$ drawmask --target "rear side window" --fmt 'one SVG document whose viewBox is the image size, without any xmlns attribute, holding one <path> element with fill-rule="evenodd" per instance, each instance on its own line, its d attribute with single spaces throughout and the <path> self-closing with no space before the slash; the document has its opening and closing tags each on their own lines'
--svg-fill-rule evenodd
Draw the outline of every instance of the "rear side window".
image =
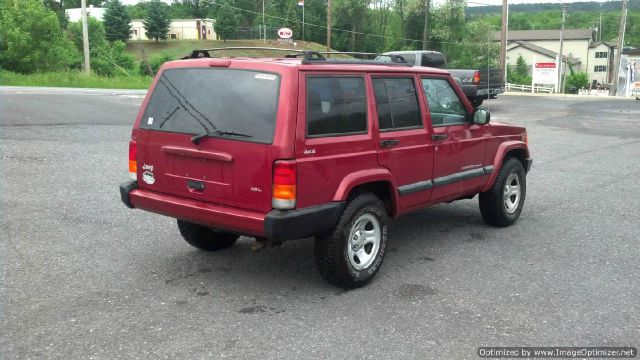
<svg viewBox="0 0 640 360">
<path fill-rule="evenodd" d="M 215 130 L 237 133 L 243 135 L 226 135 L 225 138 L 262 143 L 272 143 L 275 127 L 280 79 L 278 75 L 253 71 L 213 68 L 182 68 L 165 70 L 155 87 L 140 124 L 140 128 L 179 133 L 198 134 Z"/>
<path fill-rule="evenodd" d="M 307 89 L 307 137 L 333 136 L 367 132 L 367 119 L 364 77 L 331 77 L 309 76 L 306 81 Z"/>
<path fill-rule="evenodd" d="M 380 131 L 399 129 L 405 129 L 422 127 L 421 117 L 413 78 L 374 78 L 373 82 Z"/>
</svg>

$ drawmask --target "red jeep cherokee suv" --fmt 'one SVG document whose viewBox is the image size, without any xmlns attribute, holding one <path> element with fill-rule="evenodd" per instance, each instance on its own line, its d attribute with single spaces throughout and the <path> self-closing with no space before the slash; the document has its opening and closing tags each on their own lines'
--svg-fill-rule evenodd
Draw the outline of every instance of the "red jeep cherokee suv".
<svg viewBox="0 0 640 360">
<path fill-rule="evenodd" d="M 210 58 L 207 50 L 197 50 L 190 58 L 164 64 L 154 80 L 135 122 L 129 147 L 130 180 L 120 186 L 122 201 L 128 206 L 176 218 L 180 233 L 190 245 L 212 252 L 232 245 L 241 234 L 276 243 L 315 236 L 315 259 L 322 278 L 340 287 L 353 288 L 366 284 L 377 273 L 386 251 L 389 219 L 434 204 L 479 196 L 480 213 L 488 225 L 507 226 L 515 222 L 522 211 L 526 189 L 526 175 L 531 165 L 525 128 L 490 121 L 488 110 L 474 109 L 446 70 L 410 66 L 399 58 L 393 63 L 353 60 L 326 59 L 318 53 L 305 52 L 303 58 Z"/>
</svg>

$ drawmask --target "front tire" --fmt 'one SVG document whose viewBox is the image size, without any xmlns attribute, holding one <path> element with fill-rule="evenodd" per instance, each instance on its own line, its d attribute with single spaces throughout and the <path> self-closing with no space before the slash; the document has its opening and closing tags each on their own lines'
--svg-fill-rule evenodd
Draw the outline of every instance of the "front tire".
<svg viewBox="0 0 640 360">
<path fill-rule="evenodd" d="M 240 236 L 239 235 L 220 231 L 207 227 L 178 219 L 177 222 L 179 230 L 186 242 L 199 249 L 207 251 L 217 251 L 232 246 Z"/>
<path fill-rule="evenodd" d="M 350 200 L 339 219 L 335 228 L 328 233 L 316 237 L 315 244 L 315 260 L 321 276 L 331 284 L 344 288 L 357 288 L 365 285 L 372 280 L 382 264 L 387 245 L 388 217 L 384 205 L 380 199 L 371 193 L 362 193 Z"/>
<path fill-rule="evenodd" d="M 513 224 L 519 218 L 524 204 L 526 192 L 526 174 L 521 162 L 517 159 L 512 157 L 505 161 L 491 189 L 486 192 L 480 193 L 479 200 L 479 205 L 482 216 L 485 222 L 490 225 L 498 227 L 505 227 Z"/>
</svg>

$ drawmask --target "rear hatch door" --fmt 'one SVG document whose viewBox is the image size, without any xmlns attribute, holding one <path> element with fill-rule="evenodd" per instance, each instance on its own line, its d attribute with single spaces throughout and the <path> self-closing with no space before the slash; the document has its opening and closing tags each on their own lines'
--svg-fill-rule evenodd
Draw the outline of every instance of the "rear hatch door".
<svg viewBox="0 0 640 360">
<path fill-rule="evenodd" d="M 133 132 L 137 145 L 138 182 L 140 188 L 217 204 L 259 211 L 271 210 L 271 177 L 273 162 L 283 156 L 281 147 L 274 146 L 274 142 L 282 137 L 275 137 L 282 75 L 276 72 L 259 71 L 224 67 L 204 68 L 180 68 L 168 68 L 160 75 L 139 121 L 138 129 Z M 210 133 L 195 144 L 192 140 L 195 135 Z"/>
</svg>

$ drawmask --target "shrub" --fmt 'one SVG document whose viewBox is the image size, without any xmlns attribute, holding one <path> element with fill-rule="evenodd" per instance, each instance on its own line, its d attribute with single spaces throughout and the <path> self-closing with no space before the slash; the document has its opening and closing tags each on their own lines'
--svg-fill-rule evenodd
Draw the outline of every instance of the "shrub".
<svg viewBox="0 0 640 360">
<path fill-rule="evenodd" d="M 162 54 L 151 57 L 149 60 L 149 65 L 154 73 L 150 73 L 146 63 L 142 60 L 139 64 L 139 74 L 143 76 L 153 76 L 157 73 L 159 69 L 165 62 L 175 60 L 174 58 L 166 54 Z"/>
<path fill-rule="evenodd" d="M 105 37 L 106 33 L 103 24 L 99 21 L 93 18 L 89 17 L 88 22 L 90 53 L 91 70 L 100 75 L 109 76 L 129 74 L 134 68 L 135 58 L 125 51 L 126 44 L 121 41 L 108 42 Z M 76 22 L 69 25 L 69 32 L 72 39 L 81 52 L 82 49 L 82 27 L 81 22 Z"/>
<path fill-rule="evenodd" d="M 573 93 L 577 93 L 579 89 L 584 88 L 589 88 L 589 82 L 587 74 L 584 72 L 577 72 L 571 74 L 568 76 L 565 84 L 565 88 L 568 92 Z"/>
<path fill-rule="evenodd" d="M 110 44 L 105 44 L 93 51 L 91 55 L 91 62 L 92 70 L 96 72 L 97 74 L 105 76 L 124 75 L 131 75 L 135 60 L 133 56 L 125 51 L 126 45 L 124 42 L 119 41 L 115 41 Z"/>
</svg>

